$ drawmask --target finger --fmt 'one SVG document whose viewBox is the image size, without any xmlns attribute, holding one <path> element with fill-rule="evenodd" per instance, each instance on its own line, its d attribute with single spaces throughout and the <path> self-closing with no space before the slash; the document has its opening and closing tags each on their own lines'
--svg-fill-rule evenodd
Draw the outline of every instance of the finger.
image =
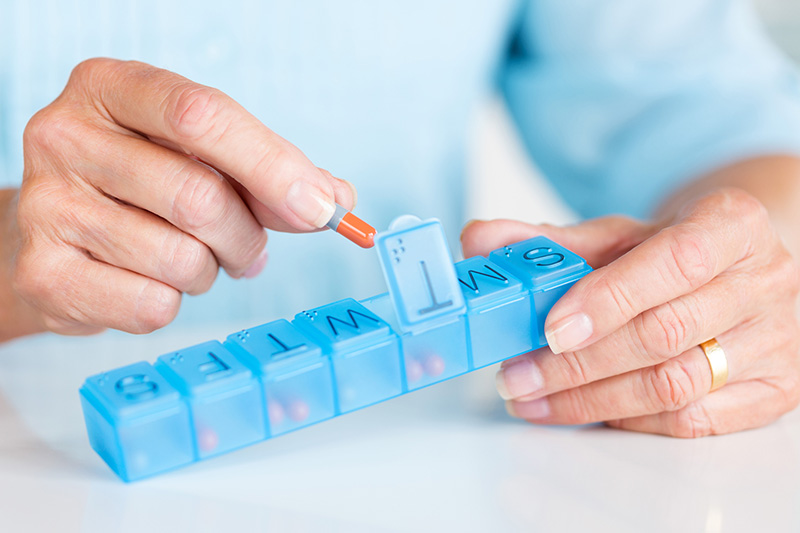
<svg viewBox="0 0 800 533">
<path fill-rule="evenodd" d="M 635 317 L 621 328 L 594 343 L 579 350 L 556 353 L 547 347 L 503 362 L 497 377 L 498 390 L 505 399 L 543 396 L 642 368 L 649 367 L 666 361 L 715 335 L 729 330 L 741 323 L 748 321 L 761 311 L 765 301 L 775 298 L 773 288 L 767 287 L 755 293 L 751 290 L 753 279 L 751 272 L 742 270 L 725 272 L 696 291 L 650 309 Z"/>
<path fill-rule="evenodd" d="M 254 196 L 241 184 L 224 172 L 214 169 L 229 181 L 238 195 L 242 198 L 257 220 L 263 227 L 283 232 L 297 233 L 301 231 L 287 223 Z M 336 203 L 347 210 L 351 210 L 357 202 L 357 193 L 353 184 L 345 180 L 332 176 L 326 169 L 318 169 L 330 180 L 333 188 Z M 194 156 L 187 156 L 206 165 L 207 163 Z"/>
<path fill-rule="evenodd" d="M 168 285 L 144 276 L 97 261 L 85 253 L 62 243 L 40 243 L 36 246 L 28 246 L 20 255 L 16 286 L 25 299 L 46 316 L 46 325 L 58 333 L 74 333 L 73 326 L 78 325 L 90 329 L 109 327 L 132 333 L 147 333 L 167 325 L 176 316 L 181 300 L 181 293 Z"/>
<path fill-rule="evenodd" d="M 83 214 L 62 225 L 71 228 L 66 240 L 75 247 L 86 250 L 95 258 L 105 263 L 132 271 L 167 284 L 179 291 L 195 295 L 208 291 L 215 280 L 218 270 L 217 261 L 210 249 L 196 238 L 181 231 L 161 218 L 132 206 L 124 205 L 97 194 L 98 198 L 76 198 L 76 211 Z"/>
<path fill-rule="evenodd" d="M 578 424 L 650 415 L 667 411 L 677 411 L 707 395 L 712 383 L 711 369 L 708 360 L 700 347 L 696 346 L 677 356 L 657 365 L 615 376 L 533 400 L 522 398 L 509 402 L 509 411 L 520 417 L 540 423 L 565 424 Z M 728 385 L 762 379 L 766 376 L 794 376 L 798 375 L 797 364 L 786 364 L 796 353 L 796 341 L 794 335 L 781 333 L 760 322 L 744 325 L 716 337 L 724 349 L 728 367 Z"/>
<path fill-rule="evenodd" d="M 797 406 L 800 401 L 798 394 L 799 388 L 793 384 L 787 384 L 777 378 L 772 380 L 756 380 L 728 385 L 678 410 L 642 416 L 606 421 L 609 426 L 626 430 L 665 435 L 682 438 L 693 438 L 731 433 L 763 426 L 774 421 Z"/>
<path fill-rule="evenodd" d="M 54 317 L 47 314 L 42 314 L 42 323 L 45 330 L 61 335 L 76 336 L 86 336 L 95 335 L 104 332 L 107 328 L 103 327 L 86 325 L 67 319 Z"/>
<path fill-rule="evenodd" d="M 101 138 L 109 135 L 98 128 L 87 129 L 86 136 L 96 138 L 97 142 L 86 142 L 90 168 L 83 169 L 95 186 L 108 195 L 155 214 L 207 245 L 223 268 L 233 277 L 239 277 L 256 263 L 266 244 L 266 235 L 262 227 L 227 180 L 206 165 L 140 138 L 117 135 L 113 142 L 101 142 Z"/>
<path fill-rule="evenodd" d="M 333 188 L 328 178 L 306 158 L 301 151 L 269 129 L 232 99 L 220 91 L 194 83 L 176 74 L 141 63 L 98 59 L 81 65 L 72 73 L 76 84 L 90 88 L 90 93 L 98 95 L 99 103 L 116 123 L 151 137 L 167 140 L 233 177 L 267 207 L 297 229 L 310 230 L 324 226 L 335 211 Z"/>
<path fill-rule="evenodd" d="M 614 377 L 533 400 L 520 399 L 507 402 L 507 409 L 512 416 L 543 424 L 582 424 L 634 416 L 646 415 L 681 408 L 706 394 L 711 387 L 711 377 L 708 362 L 699 347 L 658 365 Z"/>
<path fill-rule="evenodd" d="M 747 203 L 759 205 L 756 201 L 734 200 L 717 195 L 698 203 L 685 220 L 661 231 L 612 263 L 589 274 L 578 282 L 554 305 L 545 322 L 545 334 L 551 349 L 556 352 L 580 349 L 612 332 L 643 311 L 695 290 L 709 281 L 723 271 L 752 253 L 754 234 L 765 226 L 766 216 L 763 209 Z"/>
<path fill-rule="evenodd" d="M 299 230 L 287 223 L 277 214 L 267 207 L 264 203 L 259 200 L 243 186 L 231 178 L 228 177 L 235 190 L 243 199 L 257 220 L 262 226 L 282 232 L 298 232 Z M 342 206 L 347 210 L 351 210 L 355 207 L 357 200 L 357 195 L 355 187 L 348 181 L 333 177 L 325 169 L 320 169 L 325 175 L 330 177 L 335 197 L 336 203 Z"/>
<path fill-rule="evenodd" d="M 465 258 L 477 255 L 487 256 L 492 250 L 537 236 L 544 236 L 558 243 L 586 259 L 589 264 L 596 268 L 609 263 L 647 238 L 654 232 L 653 226 L 626 217 L 612 216 L 588 220 L 577 225 L 563 227 L 546 224 L 535 225 L 512 220 L 472 221 L 465 225 L 461 235 L 462 246 Z"/>
</svg>

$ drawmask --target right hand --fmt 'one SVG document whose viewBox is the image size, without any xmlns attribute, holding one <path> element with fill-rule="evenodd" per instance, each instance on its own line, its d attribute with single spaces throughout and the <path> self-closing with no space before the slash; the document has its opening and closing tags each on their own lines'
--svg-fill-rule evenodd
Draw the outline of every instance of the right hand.
<svg viewBox="0 0 800 533">
<path fill-rule="evenodd" d="M 282 231 L 311 231 L 323 227 L 333 213 L 333 201 L 351 209 L 355 192 L 349 184 L 314 166 L 299 149 L 282 139 L 222 92 L 194 83 L 178 75 L 142 63 L 93 58 L 76 66 L 62 95 L 32 118 L 24 133 L 24 175 L 18 203 L 18 243 L 11 266 L 14 288 L 32 308 L 42 328 L 64 334 L 89 334 L 109 327 L 135 333 L 146 333 L 172 322 L 179 308 L 182 293 L 199 294 L 209 290 L 221 265 L 233 278 L 257 275 L 266 261 L 266 228 Z"/>
</svg>

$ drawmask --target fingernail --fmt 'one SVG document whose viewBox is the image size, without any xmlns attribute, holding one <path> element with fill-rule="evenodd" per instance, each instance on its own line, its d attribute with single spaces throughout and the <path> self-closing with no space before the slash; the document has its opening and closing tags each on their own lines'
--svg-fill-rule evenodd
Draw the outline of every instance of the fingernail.
<svg viewBox="0 0 800 533">
<path fill-rule="evenodd" d="M 262 252 L 250 267 L 245 270 L 242 275 L 245 278 L 250 279 L 255 277 L 260 274 L 263 270 L 267 262 L 268 258 L 268 253 L 266 249 L 262 251 Z"/>
<path fill-rule="evenodd" d="M 470 219 L 470 220 L 466 222 L 461 231 L 460 236 L 460 240 L 463 240 L 463 237 L 468 228 L 475 223 L 481 221 L 478 219 Z"/>
<path fill-rule="evenodd" d="M 546 330 L 545 335 L 550 349 L 555 353 L 559 353 L 573 349 L 592 335 L 593 329 L 592 323 L 588 315 L 581 313 L 576 313 L 566 317 Z"/>
<path fill-rule="evenodd" d="M 547 398 L 541 398 L 535 400 L 523 402 L 517 401 L 510 401 L 506 402 L 506 409 L 510 415 L 515 417 L 529 420 L 547 418 L 550 414 L 550 406 Z"/>
<path fill-rule="evenodd" d="M 334 213 L 335 209 L 335 205 L 332 200 L 326 198 L 318 188 L 304 181 L 295 181 L 289 188 L 286 198 L 287 205 L 292 212 L 305 222 L 317 228 L 321 228 L 330 220 Z"/>
<path fill-rule="evenodd" d="M 352 206 L 351 210 L 355 208 L 357 204 L 358 200 L 358 194 L 356 188 L 353 183 L 347 180 L 341 179 L 345 184 L 347 184 L 351 191 L 352 197 Z"/>
<path fill-rule="evenodd" d="M 496 387 L 500 396 L 505 400 L 531 395 L 543 389 L 544 385 L 543 376 L 537 365 L 532 361 L 528 359 L 521 359 L 502 367 L 496 374 Z"/>
<path fill-rule="evenodd" d="M 518 418 L 518 417 L 514 408 L 514 402 L 512 401 L 506 401 L 505 403 L 505 407 L 506 411 L 509 415 L 513 417 Z"/>
</svg>

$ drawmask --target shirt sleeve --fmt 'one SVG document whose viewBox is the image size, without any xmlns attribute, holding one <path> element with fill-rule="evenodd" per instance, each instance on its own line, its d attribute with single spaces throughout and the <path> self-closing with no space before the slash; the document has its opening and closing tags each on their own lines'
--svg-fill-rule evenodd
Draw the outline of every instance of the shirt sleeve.
<svg viewBox="0 0 800 533">
<path fill-rule="evenodd" d="M 571 205 L 583 216 L 619 213 L 645 217 L 658 207 L 660 200 L 691 179 L 734 161 L 765 154 L 800 154 L 800 78 L 789 60 L 780 54 L 764 34 L 748 1 L 740 0 L 533 0 L 526 5 L 520 17 L 520 26 L 500 76 L 501 89 L 524 142 L 537 165 Z"/>
</svg>

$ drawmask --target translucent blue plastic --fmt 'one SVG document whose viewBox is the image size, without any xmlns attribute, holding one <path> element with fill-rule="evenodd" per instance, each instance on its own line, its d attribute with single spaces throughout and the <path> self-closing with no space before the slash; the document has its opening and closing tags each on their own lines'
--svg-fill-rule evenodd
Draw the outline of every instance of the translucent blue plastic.
<svg viewBox="0 0 800 533">
<path fill-rule="evenodd" d="M 489 259 L 521 280 L 525 287 L 530 289 L 533 299 L 533 311 L 536 316 L 538 345 L 545 346 L 544 325 L 547 314 L 558 299 L 579 279 L 593 269 L 579 256 L 544 237 L 537 237 L 490 252 Z"/>
<path fill-rule="evenodd" d="M 225 344 L 246 365 L 257 375 L 261 383 L 269 425 L 270 436 L 275 436 L 333 417 L 336 413 L 331 375 L 331 359 L 323 354 L 322 349 L 286 320 L 281 319 L 261 326 L 230 335 Z"/>
<path fill-rule="evenodd" d="M 470 369 L 466 330 L 466 323 L 464 314 L 433 321 L 425 328 L 419 326 L 405 332 L 399 327 L 392 301 L 388 293 L 361 301 L 363 305 L 391 325 L 393 329 L 399 337 L 405 375 L 406 391 L 413 390 L 465 373 Z"/>
<path fill-rule="evenodd" d="M 194 451 L 194 438 L 187 405 L 177 390 L 147 362 L 141 362 L 87 378 L 80 392 L 83 410 L 91 445 L 97 452 L 122 479 L 130 481 L 192 462 L 196 457 Z"/>
<path fill-rule="evenodd" d="M 379 234 L 375 238 L 375 245 L 396 310 L 399 327 L 404 331 L 427 324 L 443 317 L 449 317 L 463 313 L 465 306 L 441 224 L 436 220 L 429 220 L 414 226 Z"/>
<path fill-rule="evenodd" d="M 251 371 L 237 359 L 217 340 L 205 343 L 160 356 L 154 366 L 183 396 L 189 405 L 195 438 L 195 452 L 199 458 L 205 458 L 262 440 L 267 437 L 261 388 Z"/>
<path fill-rule="evenodd" d="M 537 343 L 533 340 L 537 327 L 537 316 L 531 312 L 531 294 L 519 280 L 502 268 L 483 257 L 478 256 L 460 262 L 455 265 L 459 280 L 469 311 L 467 316 L 473 368 L 480 368 L 528 351 Z"/>
<path fill-rule="evenodd" d="M 168 470 L 260 440 L 273 437 L 544 346 L 543 325 L 550 308 L 569 287 L 592 269 L 581 258 L 542 236 L 496 250 L 488 258 L 474 257 L 453 265 L 439 221 L 414 222 L 376 237 L 376 245 L 390 292 L 357 302 L 351 298 L 296 314 L 294 321 L 279 320 L 230 335 L 224 343 L 208 342 L 159 357 L 154 367 L 144 361 L 88 378 L 79 392 L 92 447 L 123 480 L 130 481 Z"/>
<path fill-rule="evenodd" d="M 300 313 L 295 318 L 293 323 L 317 342 L 332 360 L 337 403 L 337 413 L 348 412 L 401 394 L 403 390 L 399 344 L 397 337 L 386 322 L 353 299 L 346 299 L 329 305 Z"/>
</svg>

